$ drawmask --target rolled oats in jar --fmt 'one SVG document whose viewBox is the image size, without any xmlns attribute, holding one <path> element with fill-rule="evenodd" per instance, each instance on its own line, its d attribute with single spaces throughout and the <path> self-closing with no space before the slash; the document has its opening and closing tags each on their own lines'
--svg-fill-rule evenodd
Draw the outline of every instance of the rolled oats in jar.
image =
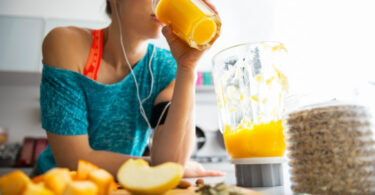
<svg viewBox="0 0 375 195">
<path fill-rule="evenodd" d="M 335 99 L 311 105 L 305 105 L 287 113 L 284 121 L 287 147 L 287 153 L 290 169 L 291 188 L 296 193 L 319 194 L 375 194 L 375 155 L 374 122 L 372 107 L 364 102 L 359 101 L 342 101 Z"/>
</svg>

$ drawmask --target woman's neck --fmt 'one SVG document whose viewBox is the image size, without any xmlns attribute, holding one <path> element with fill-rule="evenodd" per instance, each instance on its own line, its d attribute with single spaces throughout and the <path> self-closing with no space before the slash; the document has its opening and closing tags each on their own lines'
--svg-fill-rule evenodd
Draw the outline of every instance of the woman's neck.
<svg viewBox="0 0 375 195">
<path fill-rule="evenodd" d="M 113 65 L 115 69 L 123 69 L 124 67 L 128 67 L 126 60 L 125 60 L 121 44 L 120 43 L 120 34 L 117 25 L 113 22 L 112 24 L 103 30 L 103 58 L 108 64 Z M 143 58 L 147 51 L 148 42 L 140 37 L 135 33 L 123 27 L 122 30 L 123 43 L 127 58 L 129 62 L 132 67 L 139 61 Z"/>
</svg>

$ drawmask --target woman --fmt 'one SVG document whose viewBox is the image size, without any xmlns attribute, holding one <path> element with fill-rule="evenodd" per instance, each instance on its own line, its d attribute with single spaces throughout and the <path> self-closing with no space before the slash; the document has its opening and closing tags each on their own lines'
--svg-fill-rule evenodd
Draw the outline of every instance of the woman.
<svg viewBox="0 0 375 195">
<path fill-rule="evenodd" d="M 56 166 L 76 169 L 78 159 L 87 160 L 107 170 L 115 176 L 118 169 L 128 158 L 145 158 L 152 166 L 168 161 L 176 162 L 185 166 L 185 177 L 214 176 L 221 176 L 220 172 L 204 170 L 198 163 L 188 161 L 193 148 L 195 135 L 194 110 L 194 92 L 195 70 L 197 63 L 203 52 L 191 48 L 185 43 L 174 35 L 169 27 L 164 27 L 162 31 L 170 46 L 171 53 L 147 43 L 148 39 L 158 38 L 162 27 L 156 19 L 152 11 L 152 0 L 109 0 L 107 4 L 107 12 L 113 21 L 109 26 L 100 30 L 95 30 L 73 27 L 61 27 L 53 29 L 45 38 L 43 42 L 43 67 L 41 91 L 42 124 L 47 133 L 49 145 L 41 154 L 38 160 L 37 168 L 39 173 L 43 173 Z M 155 127 L 150 157 L 142 157 L 150 135 L 148 131 L 151 122 Z"/>
</svg>

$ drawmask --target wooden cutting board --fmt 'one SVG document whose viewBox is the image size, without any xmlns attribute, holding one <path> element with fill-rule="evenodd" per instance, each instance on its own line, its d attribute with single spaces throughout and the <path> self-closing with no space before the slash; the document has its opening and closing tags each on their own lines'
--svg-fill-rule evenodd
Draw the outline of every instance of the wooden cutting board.
<svg viewBox="0 0 375 195">
<path fill-rule="evenodd" d="M 196 194 L 195 191 L 197 188 L 194 186 L 187 189 L 174 189 L 167 192 L 163 195 L 192 195 Z M 260 193 L 245 188 L 235 187 L 238 188 L 240 192 L 241 192 L 245 195 L 263 195 Z"/>
<path fill-rule="evenodd" d="M 163 195 L 193 195 L 195 194 L 196 186 L 193 186 L 187 189 L 174 189 L 167 192 Z M 253 191 L 254 190 L 245 189 L 247 188 L 235 187 L 237 188 L 245 195 L 262 195 L 261 193 Z M 131 195 L 131 193 L 125 190 L 121 189 L 122 190 L 118 190 L 111 193 L 111 195 Z"/>
</svg>

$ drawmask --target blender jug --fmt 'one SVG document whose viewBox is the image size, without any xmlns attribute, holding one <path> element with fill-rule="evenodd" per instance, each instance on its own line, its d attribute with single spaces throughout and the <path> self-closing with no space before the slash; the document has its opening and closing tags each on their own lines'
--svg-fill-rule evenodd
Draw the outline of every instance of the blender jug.
<svg viewBox="0 0 375 195">
<path fill-rule="evenodd" d="M 282 122 L 282 115 L 284 104 L 284 98 L 288 90 L 288 81 L 283 70 L 283 66 L 286 50 L 283 44 L 276 42 L 260 42 L 256 43 L 248 43 L 234 46 L 223 50 L 214 56 L 213 61 L 213 73 L 214 85 L 218 103 L 220 129 L 223 133 L 226 150 L 232 158 L 231 162 L 235 165 L 236 184 L 245 187 L 270 187 L 283 185 L 283 163 L 287 160 L 283 157 L 285 150 L 285 145 Z"/>
<path fill-rule="evenodd" d="M 282 43 L 274 42 L 260 42 L 256 43 L 249 43 L 237 45 L 223 50 L 214 56 L 213 61 L 213 77 L 219 113 L 219 122 L 220 128 L 223 133 L 227 151 L 233 159 L 263 157 L 280 157 L 284 155 L 285 149 L 285 144 L 281 119 L 283 108 L 283 100 L 288 90 L 288 82 L 283 70 L 283 65 L 287 51 Z"/>
</svg>

